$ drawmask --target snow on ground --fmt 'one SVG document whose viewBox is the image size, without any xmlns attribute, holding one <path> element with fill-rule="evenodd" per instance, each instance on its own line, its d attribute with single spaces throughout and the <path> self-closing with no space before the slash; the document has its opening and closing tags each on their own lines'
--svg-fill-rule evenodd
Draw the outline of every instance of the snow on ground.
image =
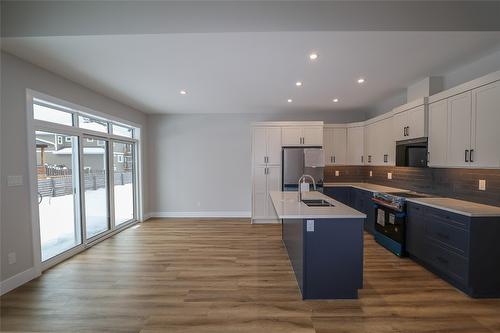
<svg viewBox="0 0 500 333">
<path fill-rule="evenodd" d="M 44 197 L 39 206 L 40 218 L 40 231 L 42 251 L 42 261 L 50 258 L 79 244 L 80 226 L 75 224 L 74 211 L 75 213 L 73 195 L 67 195 L 56 197 Z M 106 215 L 107 207 L 106 192 L 104 188 L 96 190 L 88 190 L 85 192 L 87 227 L 87 236 L 88 238 L 98 234 L 108 229 L 108 220 Z M 133 189 L 132 184 L 115 185 L 115 204 L 116 226 L 133 218 Z"/>
</svg>

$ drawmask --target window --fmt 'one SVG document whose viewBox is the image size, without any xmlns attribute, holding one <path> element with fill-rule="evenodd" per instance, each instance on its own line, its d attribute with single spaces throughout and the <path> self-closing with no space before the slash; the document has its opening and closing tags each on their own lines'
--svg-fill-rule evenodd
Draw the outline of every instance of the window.
<svg viewBox="0 0 500 333">
<path fill-rule="evenodd" d="M 121 125 L 112 124 L 112 134 L 118 135 L 131 138 L 133 137 L 133 129 L 128 127 L 120 126 Z"/>
<path fill-rule="evenodd" d="M 42 105 L 37 104 L 33 104 L 33 113 L 34 119 L 39 120 L 70 126 L 73 126 L 73 117 L 72 113 L 63 111 L 53 108 Z"/>
<path fill-rule="evenodd" d="M 79 116 L 78 119 L 79 127 L 82 128 L 100 132 L 107 133 L 108 131 L 108 123 L 107 121 L 89 117 L 85 116 Z"/>
<path fill-rule="evenodd" d="M 52 102 L 31 97 L 32 99 L 32 123 L 34 130 L 33 136 L 35 148 L 32 152 L 36 157 L 36 163 L 32 163 L 31 169 L 36 175 L 38 182 L 33 188 L 38 199 L 32 203 L 34 209 L 38 209 L 40 230 L 40 244 L 35 244 L 40 250 L 42 265 L 47 268 L 71 255 L 70 249 L 82 249 L 116 229 L 136 220 L 137 216 L 137 184 L 135 170 L 135 154 L 138 141 L 134 135 L 140 133 L 138 129 L 125 125 L 117 124 L 99 115 L 94 116 L 79 111 L 79 107 L 71 104 L 57 105 Z"/>
</svg>

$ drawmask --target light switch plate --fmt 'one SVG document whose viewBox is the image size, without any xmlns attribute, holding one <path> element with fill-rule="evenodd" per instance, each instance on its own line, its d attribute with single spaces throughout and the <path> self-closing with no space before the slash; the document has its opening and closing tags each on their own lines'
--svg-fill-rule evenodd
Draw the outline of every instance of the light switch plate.
<svg viewBox="0 0 500 333">
<path fill-rule="evenodd" d="M 393 173 L 389 172 L 387 174 L 387 179 L 391 180 L 392 178 L 392 174 Z"/>
<path fill-rule="evenodd" d="M 11 264 L 15 264 L 17 260 L 16 258 L 16 254 L 15 252 L 11 252 L 9 253 L 8 254 L 8 263 Z"/>
<path fill-rule="evenodd" d="M 22 186 L 23 184 L 23 176 L 21 175 L 8 175 L 7 178 L 7 184 L 9 187 L 18 186 Z"/>
<path fill-rule="evenodd" d="M 369 172 L 369 176 L 372 177 L 373 177 L 373 171 L 370 170 Z"/>
<path fill-rule="evenodd" d="M 337 177 L 340 176 L 340 171 L 336 170 L 335 172 L 335 176 Z"/>
<path fill-rule="evenodd" d="M 479 190 L 484 191 L 486 190 L 486 180 L 479 180 Z"/>
<path fill-rule="evenodd" d="M 314 232 L 314 227 L 315 221 L 313 220 L 306 220 L 306 228 L 307 232 Z"/>
</svg>

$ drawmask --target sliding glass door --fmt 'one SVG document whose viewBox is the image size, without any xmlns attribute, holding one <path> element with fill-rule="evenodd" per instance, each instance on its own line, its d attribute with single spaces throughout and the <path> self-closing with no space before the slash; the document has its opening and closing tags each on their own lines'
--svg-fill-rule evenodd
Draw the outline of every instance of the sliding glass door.
<svg viewBox="0 0 500 333">
<path fill-rule="evenodd" d="M 32 117 L 27 125 L 32 129 L 32 152 L 36 157 L 30 159 L 32 197 L 32 209 L 37 210 L 40 233 L 40 248 L 40 257 L 43 269 L 47 268 L 75 254 L 109 235 L 119 228 L 123 228 L 137 221 L 138 208 L 136 163 L 139 128 L 131 127 L 113 120 L 82 112 L 74 105 L 62 105 L 32 97 Z M 36 210 L 32 213 L 36 218 Z"/>
<path fill-rule="evenodd" d="M 110 224 L 109 201 L 109 192 L 108 179 L 109 175 L 108 164 L 108 141 L 101 138 L 87 136 L 83 138 L 83 145 L 83 174 L 85 187 L 84 191 L 86 238 L 89 239 L 109 230 L 111 226 Z"/>
<path fill-rule="evenodd" d="M 135 180 L 134 144 L 123 142 L 113 141 L 113 169 L 114 175 L 113 179 L 114 199 L 114 209 L 115 225 L 119 225 L 132 220 L 135 218 L 135 200 L 134 196 Z"/>
<path fill-rule="evenodd" d="M 77 246 L 82 243 L 79 205 L 78 140 L 77 136 L 51 132 L 36 131 L 35 135 L 36 145 L 36 156 L 37 190 L 42 262 L 47 260 Z"/>
</svg>

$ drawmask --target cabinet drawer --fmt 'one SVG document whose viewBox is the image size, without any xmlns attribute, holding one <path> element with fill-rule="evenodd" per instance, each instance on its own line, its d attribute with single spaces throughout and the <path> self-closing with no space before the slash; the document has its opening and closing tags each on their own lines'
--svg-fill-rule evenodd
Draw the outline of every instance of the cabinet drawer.
<svg viewBox="0 0 500 333">
<path fill-rule="evenodd" d="M 408 208 L 408 212 L 407 212 L 409 216 L 412 215 L 423 215 L 424 213 L 424 207 L 422 206 L 417 205 L 410 203 L 408 203 L 407 210 Z"/>
<path fill-rule="evenodd" d="M 440 210 L 428 207 L 426 207 L 425 215 L 426 215 L 428 220 L 431 222 L 435 220 L 438 220 L 444 223 L 447 223 L 456 227 L 464 229 L 469 230 L 470 218 L 466 216 L 449 212 L 444 210 Z"/>
<path fill-rule="evenodd" d="M 460 255 L 467 256 L 469 252 L 469 232 L 463 229 L 459 228 L 437 219 L 427 222 L 426 233 L 427 237 L 440 244 L 449 247 Z"/>
<path fill-rule="evenodd" d="M 468 279 L 468 261 L 463 257 L 455 253 L 445 249 L 438 245 L 428 240 L 428 249 L 427 258 L 430 264 L 437 270 L 452 279 L 458 282 L 463 285 L 467 285 Z"/>
</svg>

